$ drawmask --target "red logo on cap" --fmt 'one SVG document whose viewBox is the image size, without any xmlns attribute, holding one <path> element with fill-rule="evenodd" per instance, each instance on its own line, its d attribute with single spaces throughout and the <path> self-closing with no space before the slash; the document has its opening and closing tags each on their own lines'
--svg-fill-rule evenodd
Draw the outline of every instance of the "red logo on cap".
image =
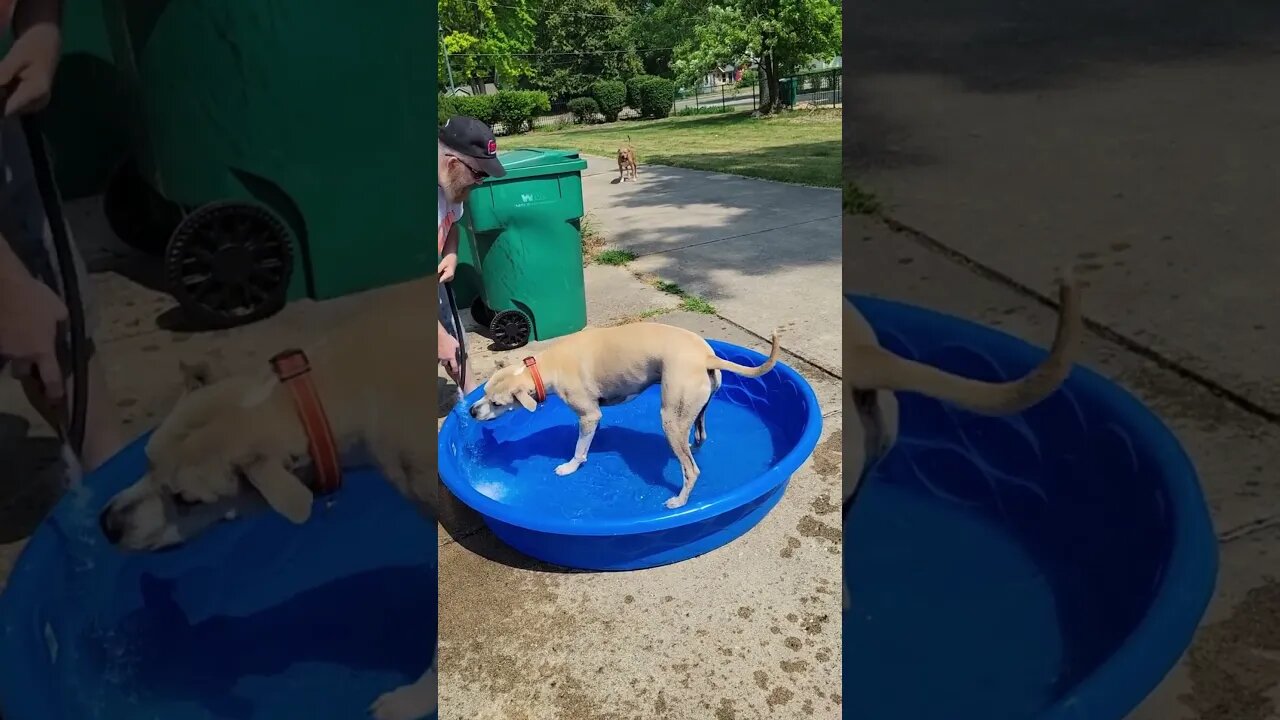
<svg viewBox="0 0 1280 720">
<path fill-rule="evenodd" d="M 492 155 L 492 154 L 496 154 L 497 145 L 495 139 L 489 139 L 487 145 L 487 152 Z"/>
</svg>

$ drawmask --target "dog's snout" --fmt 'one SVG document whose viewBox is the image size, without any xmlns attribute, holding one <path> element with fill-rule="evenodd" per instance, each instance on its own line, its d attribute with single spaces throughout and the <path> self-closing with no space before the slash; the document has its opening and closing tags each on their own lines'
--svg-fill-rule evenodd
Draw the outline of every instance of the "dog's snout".
<svg viewBox="0 0 1280 720">
<path fill-rule="evenodd" d="M 469 411 L 470 416 L 474 419 L 478 417 L 478 408 L 479 404 L 477 403 L 470 406 Z"/>
<path fill-rule="evenodd" d="M 100 515 L 99 520 L 100 527 L 104 535 L 110 543 L 114 545 L 119 543 L 123 536 L 123 527 L 112 511 L 112 506 L 107 506 Z"/>
</svg>

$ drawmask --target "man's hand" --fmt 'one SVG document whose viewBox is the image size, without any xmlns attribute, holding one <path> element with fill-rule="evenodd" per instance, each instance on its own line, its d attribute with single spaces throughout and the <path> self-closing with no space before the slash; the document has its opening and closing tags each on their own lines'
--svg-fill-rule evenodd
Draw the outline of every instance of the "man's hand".
<svg viewBox="0 0 1280 720">
<path fill-rule="evenodd" d="M 54 22 L 39 22 L 22 31 L 14 41 L 9 51 L 0 62 L 0 86 L 10 91 L 3 108 L 4 117 L 29 113 L 43 109 L 48 104 L 61 49 L 61 31 Z"/>
<path fill-rule="evenodd" d="M 453 278 L 456 272 L 458 258 L 456 253 L 447 253 L 441 260 L 438 266 L 438 276 L 439 282 L 444 283 L 450 282 Z"/>
<path fill-rule="evenodd" d="M 459 345 L 457 340 L 444 329 L 442 325 L 439 325 L 438 334 L 438 361 L 443 365 L 450 376 L 456 378 L 460 370 L 458 355 Z"/>
<path fill-rule="evenodd" d="M 0 355 L 12 360 L 14 376 L 22 378 L 30 376 L 33 369 L 38 371 L 46 399 L 54 403 L 61 402 L 64 393 L 63 379 L 56 355 L 56 341 L 59 323 L 67 320 L 67 307 L 51 288 L 33 277 L 24 274 L 0 275 Z"/>
</svg>

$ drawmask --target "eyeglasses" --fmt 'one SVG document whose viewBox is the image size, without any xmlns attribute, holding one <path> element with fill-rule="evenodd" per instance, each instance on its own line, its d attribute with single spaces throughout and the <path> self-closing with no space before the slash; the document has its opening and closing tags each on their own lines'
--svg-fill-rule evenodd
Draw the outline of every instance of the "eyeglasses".
<svg viewBox="0 0 1280 720">
<path fill-rule="evenodd" d="M 450 155 L 449 157 L 460 164 L 469 171 L 472 176 L 474 182 L 481 182 L 490 175 L 472 167 L 456 155 Z"/>
</svg>

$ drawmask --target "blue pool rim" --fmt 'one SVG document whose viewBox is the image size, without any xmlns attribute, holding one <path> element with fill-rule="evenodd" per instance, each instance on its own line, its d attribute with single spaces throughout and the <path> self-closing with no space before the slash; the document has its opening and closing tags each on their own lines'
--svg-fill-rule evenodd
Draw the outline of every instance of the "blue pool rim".
<svg viewBox="0 0 1280 720">
<path fill-rule="evenodd" d="M 1108 659 L 1081 680 L 1074 689 L 1040 714 L 1036 720 L 1117 720 L 1128 715 L 1161 683 L 1189 647 L 1215 591 L 1219 560 L 1218 542 L 1194 464 L 1169 427 L 1129 391 L 1089 368 L 1077 363 L 1067 382 L 1084 394 L 1099 398 L 1112 409 L 1114 418 L 1147 443 L 1166 483 L 1175 530 L 1168 560 L 1154 600 L 1140 623 Z M 1044 351 L 1006 333 L 971 321 L 913 305 L 850 293 L 845 297 L 861 308 L 878 308 L 888 314 L 913 314 L 927 317 L 930 323 L 958 325 L 1028 364 L 1042 360 Z"/>
<path fill-rule="evenodd" d="M 462 502 L 483 516 L 487 523 L 494 521 L 523 531 L 568 536 L 636 535 L 666 530 L 702 521 L 748 504 L 785 485 L 815 450 L 822 428 L 822 413 L 812 386 L 795 370 L 779 359 L 771 372 L 783 373 L 801 392 L 808 407 L 805 429 L 795 447 L 762 474 L 704 505 L 673 510 L 663 509 L 638 518 L 603 520 L 585 523 L 550 517 L 530 518 L 480 493 L 467 481 L 457 460 L 447 449 L 456 430 L 457 420 L 454 414 L 463 412 L 484 394 L 484 384 L 473 390 L 462 403 L 456 405 L 438 433 L 438 462 L 441 479 L 449 490 Z M 767 356 L 757 351 L 722 341 L 707 339 L 718 356 L 729 350 L 757 364 L 765 362 Z"/>
</svg>

